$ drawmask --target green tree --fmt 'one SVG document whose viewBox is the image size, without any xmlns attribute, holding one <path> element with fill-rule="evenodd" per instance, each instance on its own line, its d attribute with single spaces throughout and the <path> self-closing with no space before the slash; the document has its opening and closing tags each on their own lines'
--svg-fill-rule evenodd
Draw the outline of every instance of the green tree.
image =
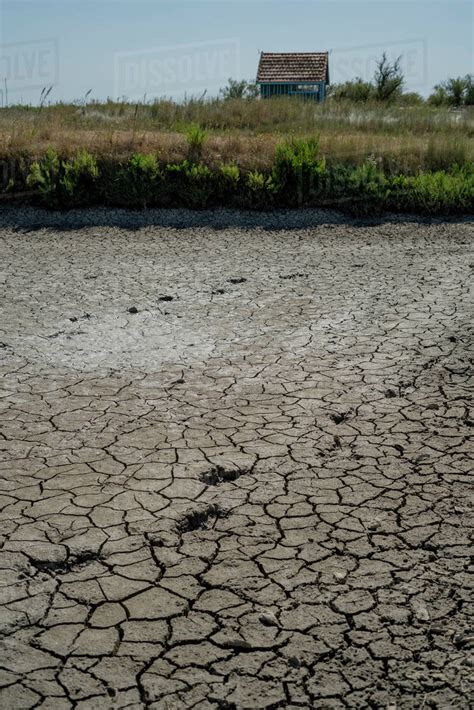
<svg viewBox="0 0 474 710">
<path fill-rule="evenodd" d="M 377 67 L 374 75 L 375 97 L 381 101 L 390 101 L 397 98 L 401 95 L 404 82 L 404 77 L 400 65 L 401 57 L 398 57 L 392 64 L 388 59 L 385 51 L 381 58 L 377 63 Z"/>
<path fill-rule="evenodd" d="M 224 100 L 235 99 L 250 99 L 258 97 L 258 87 L 255 83 L 229 78 L 227 86 L 220 89 L 220 94 Z"/>
<path fill-rule="evenodd" d="M 404 81 L 404 77 L 400 65 L 401 57 L 398 57 L 393 63 L 388 60 L 386 53 L 383 53 L 382 57 L 376 62 L 376 70 L 372 81 L 365 81 L 361 77 L 357 77 L 353 80 L 332 86 L 328 94 L 337 100 L 346 100 L 358 102 L 366 102 L 370 100 L 376 100 L 386 102 L 401 98 Z"/>
<path fill-rule="evenodd" d="M 428 99 L 428 103 L 436 107 L 446 106 L 449 105 L 449 98 L 446 90 L 444 86 L 440 85 L 436 85 L 433 92 Z"/>
<path fill-rule="evenodd" d="M 465 92 L 467 87 L 466 78 L 460 77 L 448 79 L 446 87 L 448 96 L 452 105 L 458 107 L 464 104 L 464 100 Z"/>
<path fill-rule="evenodd" d="M 437 106 L 444 105 L 455 107 L 460 107 L 464 105 L 473 105 L 474 101 L 474 79 L 473 75 L 469 74 L 463 77 L 459 77 L 451 78 L 435 86 L 433 92 L 429 98 L 429 102 L 433 105 Z"/>
<path fill-rule="evenodd" d="M 405 92 L 400 95 L 399 100 L 399 104 L 407 106 L 416 106 L 424 104 L 424 99 L 419 93 L 415 92 Z"/>
<path fill-rule="evenodd" d="M 353 81 L 349 81 L 331 86 L 328 93 L 332 97 L 337 100 L 345 100 L 357 102 L 365 102 L 373 98 L 374 98 L 374 87 L 372 83 L 364 81 L 361 77 L 356 77 Z"/>
<path fill-rule="evenodd" d="M 471 74 L 466 77 L 467 81 L 465 92 L 465 97 L 464 101 L 465 105 L 471 106 L 474 105 L 474 75 Z"/>
</svg>

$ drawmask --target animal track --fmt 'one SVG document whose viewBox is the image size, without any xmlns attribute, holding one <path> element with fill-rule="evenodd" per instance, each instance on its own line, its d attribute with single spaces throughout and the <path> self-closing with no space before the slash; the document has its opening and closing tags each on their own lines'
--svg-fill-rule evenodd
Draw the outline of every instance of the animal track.
<svg viewBox="0 0 474 710">
<path fill-rule="evenodd" d="M 348 412 L 344 412 L 342 413 L 334 413 L 330 415 L 330 417 L 335 424 L 340 424 L 347 420 L 349 414 Z"/>
<path fill-rule="evenodd" d="M 280 277 L 281 279 L 286 280 L 292 280 L 296 278 L 305 278 L 309 276 L 309 274 L 305 273 L 291 273 L 293 274 L 281 275 Z"/>
<path fill-rule="evenodd" d="M 48 572 L 52 573 L 53 575 L 60 574 L 66 574 L 73 571 L 76 571 L 96 560 L 100 559 L 99 555 L 91 552 L 85 552 L 75 555 L 71 555 L 65 560 L 60 561 L 56 560 L 31 560 L 31 565 L 39 571 Z"/>
<path fill-rule="evenodd" d="M 199 509 L 192 510 L 186 513 L 178 523 L 177 528 L 180 533 L 192 532 L 198 530 L 212 528 L 216 521 L 219 519 L 227 517 L 228 513 L 218 504 L 211 504 Z"/>
<path fill-rule="evenodd" d="M 200 480 L 207 485 L 216 486 L 224 482 L 229 482 L 236 481 L 241 476 L 249 472 L 236 469 L 231 469 L 229 470 L 219 466 L 217 466 L 205 472 L 200 475 Z"/>
</svg>

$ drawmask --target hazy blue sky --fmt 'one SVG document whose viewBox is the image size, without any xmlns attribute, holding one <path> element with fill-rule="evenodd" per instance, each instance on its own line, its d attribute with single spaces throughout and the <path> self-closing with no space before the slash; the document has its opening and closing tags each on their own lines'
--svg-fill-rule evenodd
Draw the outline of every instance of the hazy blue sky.
<svg viewBox="0 0 474 710">
<path fill-rule="evenodd" d="M 432 0 L 426 3 L 415 0 L 325 0 L 177 0 L 173 2 L 142 0 L 0 0 L 0 28 L 1 34 L 0 85 L 3 90 L 6 76 L 10 101 L 37 101 L 43 85 L 54 84 L 51 99 L 72 99 L 82 97 L 90 88 L 94 98 L 125 96 L 132 98 L 143 96 L 198 94 L 206 89 L 214 95 L 229 77 L 254 78 L 258 61 L 258 51 L 331 51 L 330 63 L 331 81 L 339 81 L 358 75 L 368 77 L 373 71 L 375 58 L 385 49 L 391 58 L 402 54 L 408 88 L 427 94 L 435 83 L 450 76 L 473 72 L 473 3 L 465 0 Z"/>
</svg>

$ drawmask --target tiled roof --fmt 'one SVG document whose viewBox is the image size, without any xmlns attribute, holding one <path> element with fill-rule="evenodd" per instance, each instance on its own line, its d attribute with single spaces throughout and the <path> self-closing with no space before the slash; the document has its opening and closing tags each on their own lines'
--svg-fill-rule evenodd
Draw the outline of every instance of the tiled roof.
<svg viewBox="0 0 474 710">
<path fill-rule="evenodd" d="M 261 52 L 257 76 L 257 82 L 277 82 L 296 81 L 301 82 L 306 81 L 310 82 L 325 81 L 328 77 L 328 53 L 273 53 Z"/>
</svg>

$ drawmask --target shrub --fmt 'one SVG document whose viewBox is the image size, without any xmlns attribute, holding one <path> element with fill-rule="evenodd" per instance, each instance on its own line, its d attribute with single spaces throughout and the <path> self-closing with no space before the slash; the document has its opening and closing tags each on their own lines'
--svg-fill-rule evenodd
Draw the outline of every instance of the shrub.
<svg viewBox="0 0 474 710">
<path fill-rule="evenodd" d="M 429 96 L 428 101 L 429 104 L 435 107 L 449 106 L 450 102 L 447 92 L 444 86 L 440 85 L 436 85 L 434 88 L 433 93 Z"/>
<path fill-rule="evenodd" d="M 433 92 L 428 100 L 430 104 L 438 107 L 443 105 L 457 107 L 473 105 L 474 101 L 474 81 L 472 73 L 462 77 L 450 78 L 446 81 L 435 86 Z"/>
<path fill-rule="evenodd" d="M 433 170 L 412 174 L 383 172 L 381 159 L 373 156 L 360 165 L 342 164 L 327 165 L 318 156 L 318 141 L 314 138 L 288 141 L 278 146 L 272 171 L 241 172 L 236 164 L 224 164 L 214 168 L 187 160 L 161 165 L 155 156 L 137 153 L 124 162 L 118 163 L 111 158 L 103 159 L 98 166 L 94 157 L 85 151 L 79 151 L 73 158 L 63 159 L 53 149 L 29 166 L 27 184 L 36 190 L 42 203 L 48 207 L 63 208 L 103 201 L 108 204 L 139 208 L 154 206 L 200 208 L 229 205 L 254 209 L 271 209 L 275 207 L 320 205 L 338 207 L 357 215 L 377 214 L 383 209 L 433 214 L 474 212 L 474 166 L 465 161 L 465 154 L 456 148 L 455 137 L 449 155 L 428 154 Z M 12 188 L 12 176 L 7 172 L 3 188 L 16 190 L 24 178 L 16 179 Z M 436 163 L 445 163 L 449 157 L 451 168 L 445 171 L 435 169 Z"/>
<path fill-rule="evenodd" d="M 52 208 L 69 207 L 93 203 L 96 197 L 95 192 L 96 182 L 99 176 L 99 171 L 95 158 L 86 151 L 81 149 L 72 160 L 61 160 L 54 149 L 49 149 L 44 157 L 40 160 L 32 163 L 27 180 L 27 185 L 38 190 L 42 202 L 47 206 Z"/>
<path fill-rule="evenodd" d="M 321 199 L 327 201 L 342 200 L 348 198 L 348 186 L 351 174 L 354 168 L 350 165 L 336 164 L 330 166 L 318 176 L 319 195 Z"/>
<path fill-rule="evenodd" d="M 246 188 L 243 199 L 243 205 L 255 209 L 267 209 L 273 205 L 278 188 L 271 175 L 266 175 L 258 171 L 253 171 L 247 174 L 246 184 Z"/>
<path fill-rule="evenodd" d="M 60 186 L 69 205 L 80 205 L 87 204 L 91 201 L 91 197 L 95 195 L 96 185 L 99 175 L 99 171 L 96 159 L 89 153 L 85 150 L 79 150 L 74 158 L 68 161 L 63 161 L 62 166 L 64 171 L 60 181 Z"/>
<path fill-rule="evenodd" d="M 145 207 L 149 204 L 156 204 L 158 196 L 157 193 L 157 186 L 160 176 L 160 170 L 155 155 L 134 154 L 131 158 L 125 171 L 129 190 L 130 200 L 139 206 Z"/>
<path fill-rule="evenodd" d="M 357 77 L 353 80 L 342 83 L 331 87 L 329 93 L 330 96 L 337 100 L 344 100 L 359 103 L 374 100 L 384 102 L 399 100 L 403 97 L 402 89 L 404 82 L 404 77 L 400 67 L 401 57 L 397 58 L 392 64 L 388 59 L 386 53 L 383 53 L 381 57 L 376 63 L 376 69 L 372 81 L 365 81 L 361 77 Z M 421 97 L 418 94 L 418 99 L 422 101 Z M 416 102 L 413 98 L 411 102 Z"/>
<path fill-rule="evenodd" d="M 399 95 L 398 102 L 401 106 L 422 106 L 424 103 L 424 98 L 417 92 L 405 92 Z"/>
<path fill-rule="evenodd" d="M 464 104 L 467 106 L 474 106 L 474 75 L 471 74 L 466 77 L 466 84 L 464 96 Z"/>
<path fill-rule="evenodd" d="M 318 179 L 325 170 L 325 159 L 318 159 L 319 147 L 319 140 L 315 138 L 295 139 L 283 143 L 277 146 L 275 160 L 275 165 L 273 173 L 275 183 L 278 188 L 281 201 L 291 206 L 304 204 L 313 198 L 318 190 Z"/>
<path fill-rule="evenodd" d="M 365 81 L 359 77 L 354 80 L 331 86 L 329 90 L 329 96 L 337 100 L 345 100 L 355 102 L 357 103 L 366 102 L 374 98 L 375 92 L 373 84 Z"/>
<path fill-rule="evenodd" d="M 362 164 L 339 174 L 339 183 L 337 187 L 331 183 L 331 196 L 342 200 L 341 207 L 350 213 L 359 216 L 377 214 L 381 211 L 383 203 L 387 196 L 388 182 L 382 170 L 378 167 L 376 159 L 372 156 Z"/>
<path fill-rule="evenodd" d="M 39 161 L 34 161 L 31 166 L 27 181 L 27 185 L 32 188 L 37 189 L 44 204 L 51 207 L 55 207 L 59 206 L 59 199 L 58 195 L 59 185 L 59 179 L 61 166 L 61 162 L 55 150 L 50 148 L 44 157 Z"/>
<path fill-rule="evenodd" d="M 6 155 L 0 157 L 0 193 L 7 193 L 20 192 L 26 190 L 27 186 L 27 178 L 29 174 L 31 165 L 31 158 L 30 160 L 27 153 L 20 152 L 16 154 Z"/>
<path fill-rule="evenodd" d="M 162 176 L 156 157 L 152 155 L 136 153 L 125 164 L 117 165 L 108 165 L 103 169 L 104 176 L 103 185 L 104 195 L 106 203 L 124 207 L 143 208 L 160 204 L 160 191 Z"/>
<path fill-rule="evenodd" d="M 220 204 L 227 204 L 229 205 L 238 204 L 240 196 L 242 184 L 240 171 L 237 165 L 233 164 L 224 164 L 220 166 L 215 182 L 215 200 Z"/>
<path fill-rule="evenodd" d="M 411 177 L 400 175 L 391 178 L 385 202 L 385 208 L 400 211 L 413 211 L 430 215 L 444 214 L 471 213 L 474 208 L 474 168 L 454 166 L 450 173 L 441 171 L 421 173 Z"/>
<path fill-rule="evenodd" d="M 232 164 L 223 164 L 220 168 L 221 174 L 224 180 L 231 185 L 236 186 L 240 179 L 240 173 L 239 169 L 236 165 Z"/>
<path fill-rule="evenodd" d="M 410 179 L 409 188 L 405 194 L 405 198 L 407 206 L 430 214 L 449 213 L 472 211 L 474 204 L 474 176 L 463 172 L 457 175 L 439 171 L 434 173 L 423 173 Z"/>
<path fill-rule="evenodd" d="M 167 199 L 170 204 L 179 205 L 190 208 L 203 208 L 209 205 L 215 192 L 215 174 L 213 174 L 208 166 L 201 164 L 195 164 L 185 160 L 179 163 L 169 164 L 166 167 Z"/>
<path fill-rule="evenodd" d="M 376 160 L 373 156 L 361 165 L 356 167 L 353 171 L 350 176 L 349 184 L 351 189 L 351 193 L 356 195 L 361 194 L 370 197 L 378 197 L 386 186 L 387 181 L 383 172 L 378 169 Z"/>
<path fill-rule="evenodd" d="M 191 124 L 186 131 L 186 137 L 188 145 L 188 160 L 191 162 L 197 162 L 201 159 L 204 141 L 206 137 L 206 133 L 198 124 Z"/>
<path fill-rule="evenodd" d="M 229 77 L 227 86 L 220 89 L 219 93 L 225 101 L 232 99 L 255 99 L 259 94 L 259 90 L 257 84 L 243 80 L 240 81 L 230 78 Z"/>
</svg>

